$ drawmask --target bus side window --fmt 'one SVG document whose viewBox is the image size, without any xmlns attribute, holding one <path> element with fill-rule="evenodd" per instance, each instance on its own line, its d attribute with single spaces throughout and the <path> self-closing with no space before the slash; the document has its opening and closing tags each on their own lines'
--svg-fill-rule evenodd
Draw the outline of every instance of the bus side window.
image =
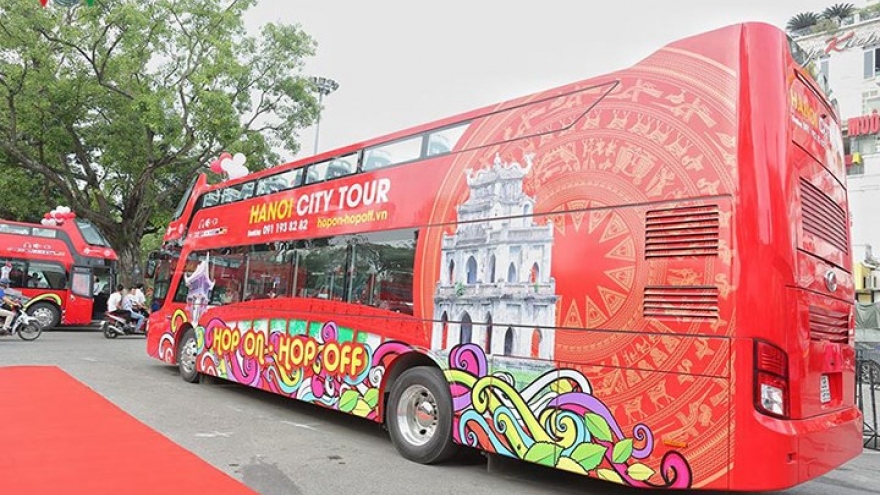
<svg viewBox="0 0 880 495">
<path fill-rule="evenodd" d="M 308 166 L 306 175 L 305 184 L 312 184 L 324 181 L 327 177 L 327 171 L 329 166 L 329 162 L 323 162 Z"/>
<path fill-rule="evenodd" d="M 256 191 L 256 195 L 260 196 L 277 192 L 301 186 L 302 173 L 303 168 L 292 170 L 260 179 L 257 185 Z"/>
<path fill-rule="evenodd" d="M 46 288 L 58 290 L 66 288 L 67 280 L 67 275 L 65 269 L 60 264 L 48 262 L 34 262 L 29 263 L 29 270 L 31 274 L 28 281 L 28 286 L 34 288 Z"/>
<path fill-rule="evenodd" d="M 407 138 L 365 150 L 363 167 L 363 171 L 369 171 L 397 164 L 416 160 L 421 157 L 422 149 L 423 136 L 420 135 L 415 137 Z"/>
<path fill-rule="evenodd" d="M 13 288 L 23 288 L 27 287 L 27 282 L 28 276 L 26 263 L 24 261 L 16 260 L 0 260 L 0 265 L 4 266 L 8 266 L 8 277 L 10 280 L 10 286 Z"/>
<path fill-rule="evenodd" d="M 244 184 L 241 187 L 241 192 L 240 199 L 244 200 L 251 198 L 254 194 L 256 183 L 252 181 Z"/>
<path fill-rule="evenodd" d="M 413 314 L 413 273 L 415 260 L 416 232 L 410 229 L 376 232 L 359 235 L 358 242 L 351 246 L 354 254 L 351 272 L 351 281 L 349 285 L 350 302 L 371 306 L 398 313 Z"/>
<path fill-rule="evenodd" d="M 179 282 L 173 301 L 176 303 L 187 303 L 188 289 L 183 276 L 181 276 Z"/>
<path fill-rule="evenodd" d="M 327 179 L 342 177 L 355 173 L 358 157 L 356 153 L 333 159 L 329 164 L 327 174 Z"/>
<path fill-rule="evenodd" d="M 240 191 L 238 190 L 238 186 L 226 187 L 228 188 L 223 189 L 222 198 L 222 203 L 224 204 L 234 202 L 240 199 L 241 195 Z"/>
<path fill-rule="evenodd" d="M 211 191 L 205 194 L 202 198 L 202 207 L 206 207 L 205 208 L 214 206 L 218 204 L 220 196 L 220 192 L 216 190 L 215 191 Z"/>
<path fill-rule="evenodd" d="M 428 136 L 428 141 L 426 153 L 428 157 L 447 153 L 451 152 L 467 128 L 469 123 L 432 132 Z"/>
</svg>

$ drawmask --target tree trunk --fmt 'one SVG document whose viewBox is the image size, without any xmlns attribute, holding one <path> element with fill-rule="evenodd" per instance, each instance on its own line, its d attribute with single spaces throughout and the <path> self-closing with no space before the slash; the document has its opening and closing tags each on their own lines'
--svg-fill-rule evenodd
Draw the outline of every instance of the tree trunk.
<svg viewBox="0 0 880 495">
<path fill-rule="evenodd" d="M 123 284 L 126 288 L 130 288 L 134 284 L 143 281 L 143 273 L 141 265 L 141 241 L 142 235 L 137 234 L 144 229 L 133 228 L 131 231 L 125 223 L 115 224 L 115 228 L 105 234 L 119 258 L 118 275 L 117 283 Z"/>
</svg>

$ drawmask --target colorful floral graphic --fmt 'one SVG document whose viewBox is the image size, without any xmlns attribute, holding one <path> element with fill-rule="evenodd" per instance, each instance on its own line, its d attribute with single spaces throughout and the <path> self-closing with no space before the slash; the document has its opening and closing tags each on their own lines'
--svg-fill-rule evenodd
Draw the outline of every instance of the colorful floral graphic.
<svg viewBox="0 0 880 495">
<path fill-rule="evenodd" d="M 488 359 L 482 348 L 473 344 L 462 344 L 450 350 L 445 375 L 450 384 L 454 408 L 453 436 L 459 443 L 520 459 L 636 487 L 690 488 L 692 481 L 691 467 L 679 452 L 666 452 L 656 470 L 656 463 L 648 460 L 654 452 L 654 434 L 648 426 L 638 423 L 628 436 L 604 403 L 593 395 L 590 381 L 578 370 L 530 366 L 523 378 L 514 378 L 513 371 L 490 373 Z M 214 316 L 203 326 L 196 327 L 198 368 L 200 372 L 373 420 L 380 421 L 379 398 L 386 370 L 397 357 L 415 349 L 398 341 L 387 341 L 374 348 L 366 342 L 365 334 L 342 328 L 334 321 L 319 323 L 300 320 L 250 320 L 230 322 Z M 159 353 L 168 360 L 173 356 L 174 340 L 170 333 L 163 336 Z M 189 321 L 184 311 L 176 311 L 171 327 L 178 330 Z"/>
<path fill-rule="evenodd" d="M 593 395 L 589 380 L 576 370 L 550 369 L 520 389 L 512 375 L 507 373 L 489 374 L 487 357 L 478 345 L 465 344 L 456 347 L 449 353 L 449 368 L 445 375 L 451 383 L 455 413 L 454 434 L 460 443 L 529 461 L 636 487 L 656 487 L 689 488 L 692 480 L 691 470 L 685 458 L 677 452 L 668 452 L 661 461 L 659 475 L 663 482 L 652 481 L 656 471 L 640 461 L 649 458 L 654 449 L 654 435 L 645 424 L 637 424 L 628 438 L 605 404 Z"/>
<path fill-rule="evenodd" d="M 366 343 L 341 338 L 340 329 L 335 322 L 325 322 L 315 336 L 305 333 L 306 322 L 299 320 L 272 320 L 284 327 L 283 331 L 255 329 L 253 321 L 228 322 L 216 317 L 208 320 L 207 325 L 196 327 L 198 368 L 200 372 L 370 419 L 378 420 L 379 391 L 386 368 L 398 355 L 413 350 L 410 346 L 397 342 L 386 342 L 373 349 Z M 172 332 L 161 338 L 160 353 L 170 363 L 173 356 L 174 340 Z M 188 321 L 184 312 L 178 311 L 172 321 L 173 332 Z M 287 333 L 287 324 L 303 333 Z"/>
</svg>

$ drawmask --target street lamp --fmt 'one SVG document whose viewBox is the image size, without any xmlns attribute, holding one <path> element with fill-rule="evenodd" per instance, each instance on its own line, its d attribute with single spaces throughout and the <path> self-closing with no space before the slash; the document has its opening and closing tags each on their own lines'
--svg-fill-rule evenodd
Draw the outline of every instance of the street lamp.
<svg viewBox="0 0 880 495">
<path fill-rule="evenodd" d="M 319 133 L 320 125 L 321 107 L 324 96 L 329 94 L 338 89 L 339 85 L 336 81 L 326 77 L 313 76 L 310 81 L 315 85 L 319 95 L 319 111 L 316 124 L 314 154 L 317 154 L 318 150 Z"/>
</svg>

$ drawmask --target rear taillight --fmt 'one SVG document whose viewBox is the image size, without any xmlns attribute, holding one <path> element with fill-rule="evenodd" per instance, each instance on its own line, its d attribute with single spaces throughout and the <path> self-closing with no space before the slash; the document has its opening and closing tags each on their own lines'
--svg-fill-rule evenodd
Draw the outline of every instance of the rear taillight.
<svg viewBox="0 0 880 495">
<path fill-rule="evenodd" d="M 754 354 L 755 380 L 755 406 L 758 411 L 770 415 L 785 418 L 789 416 L 788 379 L 788 361 L 786 353 L 781 349 L 771 344 L 761 341 L 756 341 Z"/>
</svg>

